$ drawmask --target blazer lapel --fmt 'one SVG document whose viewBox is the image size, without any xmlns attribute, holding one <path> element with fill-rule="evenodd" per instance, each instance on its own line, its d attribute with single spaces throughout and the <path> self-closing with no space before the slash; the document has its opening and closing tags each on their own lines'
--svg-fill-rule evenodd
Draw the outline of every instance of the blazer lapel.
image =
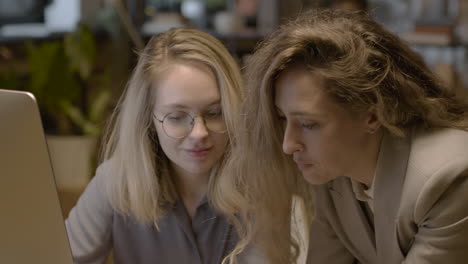
<svg viewBox="0 0 468 264">
<path fill-rule="evenodd" d="M 396 226 L 402 191 L 403 184 L 405 179 L 407 165 L 410 148 L 409 138 L 398 138 L 388 133 L 383 136 L 376 170 L 374 200 L 374 215 L 377 253 L 378 259 L 377 263 L 400 263 L 403 259 L 398 243 Z"/>
<path fill-rule="evenodd" d="M 337 231 L 337 235 L 341 238 L 340 239 L 355 257 L 357 257 L 360 263 L 376 263 L 376 250 L 374 242 L 374 232 L 368 221 L 366 216 L 361 208 L 358 200 L 356 200 L 354 193 L 352 189 L 350 179 L 343 177 L 333 182 L 329 188 L 331 194 L 335 205 L 335 211 L 338 216 L 330 221 L 337 221 L 331 225 L 338 228 L 340 227 L 344 230 Z"/>
</svg>

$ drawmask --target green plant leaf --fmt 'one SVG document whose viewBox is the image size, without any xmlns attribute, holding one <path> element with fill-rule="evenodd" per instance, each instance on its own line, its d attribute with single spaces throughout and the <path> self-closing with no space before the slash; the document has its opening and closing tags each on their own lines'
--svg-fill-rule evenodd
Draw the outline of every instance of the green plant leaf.
<svg viewBox="0 0 468 264">
<path fill-rule="evenodd" d="M 30 75 L 30 81 L 29 90 L 40 100 L 45 97 L 46 92 L 44 91 L 44 87 L 46 87 L 51 69 L 53 64 L 56 57 L 59 52 L 60 47 L 60 43 L 54 42 L 46 42 L 39 46 L 36 46 L 29 42 L 26 45 L 28 61 L 29 61 Z"/>
<path fill-rule="evenodd" d="M 94 124 L 85 118 L 84 114 L 83 114 L 79 108 L 66 101 L 61 101 L 60 105 L 64 113 L 70 118 L 73 123 L 82 128 L 84 134 L 87 135 L 99 135 L 100 131 L 98 127 Z"/>
<path fill-rule="evenodd" d="M 55 130 L 60 127 L 70 127 L 62 122 L 70 122 L 70 120 L 65 120 L 60 117 L 61 108 L 58 102 L 66 101 L 73 102 L 79 95 L 81 87 L 73 72 L 70 69 L 68 58 L 65 55 L 62 42 L 52 41 L 54 42 L 44 42 L 38 45 L 27 43 L 27 50 L 30 72 L 28 90 L 35 95 L 41 108 L 46 115 L 50 116 L 52 120 L 56 121 L 60 120 L 61 124 L 56 124 Z M 58 131 L 58 133 L 65 133 L 65 131 Z"/>
<path fill-rule="evenodd" d="M 65 36 L 64 41 L 65 52 L 69 59 L 70 63 L 71 70 L 77 72 L 83 80 L 87 80 L 90 76 L 93 68 L 96 55 L 96 45 L 94 37 L 92 33 L 87 26 L 81 24 L 76 32 Z"/>
<path fill-rule="evenodd" d="M 88 27 L 81 25 L 76 32 L 68 35 L 61 41 L 46 41 L 39 44 L 31 43 L 26 44 L 30 72 L 27 90 L 33 93 L 37 98 L 42 111 L 54 124 L 49 129 L 60 134 L 76 132 L 76 128 L 80 129 L 79 133 L 91 135 L 99 135 L 101 131 L 100 127 L 109 103 L 111 99 L 109 71 L 105 70 L 96 71 L 95 67 L 96 53 L 96 45 L 94 37 Z"/>
<path fill-rule="evenodd" d="M 99 122 L 104 118 L 105 112 L 109 103 L 111 99 L 111 94 L 110 90 L 101 90 L 97 95 L 93 101 L 91 102 L 89 110 L 89 120 L 93 122 Z"/>
<path fill-rule="evenodd" d="M 15 90 L 20 90 L 20 80 L 18 76 L 15 72 L 0 72 L 0 89 Z"/>
</svg>

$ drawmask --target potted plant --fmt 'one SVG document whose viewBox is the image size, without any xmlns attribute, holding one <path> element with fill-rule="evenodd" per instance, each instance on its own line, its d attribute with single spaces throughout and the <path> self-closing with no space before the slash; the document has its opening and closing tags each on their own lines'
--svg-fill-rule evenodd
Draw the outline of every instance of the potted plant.
<svg viewBox="0 0 468 264">
<path fill-rule="evenodd" d="M 96 69 L 96 40 L 87 26 L 80 25 L 76 31 L 64 36 L 61 40 L 43 42 L 39 44 L 28 43 L 26 47 L 29 66 L 29 75 L 27 89 L 35 95 L 39 104 L 47 136 L 49 150 L 58 187 L 64 189 L 79 189 L 84 187 L 88 182 L 94 168 L 94 164 L 97 142 L 101 132 L 111 98 L 110 81 L 110 75 L 107 69 Z"/>
</svg>

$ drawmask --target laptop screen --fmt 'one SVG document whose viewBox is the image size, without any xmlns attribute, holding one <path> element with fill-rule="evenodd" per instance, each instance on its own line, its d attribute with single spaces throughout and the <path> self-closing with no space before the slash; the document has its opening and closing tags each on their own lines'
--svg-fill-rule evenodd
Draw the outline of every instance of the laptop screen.
<svg viewBox="0 0 468 264">
<path fill-rule="evenodd" d="M 28 264 L 33 263 L 62 264 L 73 263 L 57 192 L 37 103 L 32 94 L 14 91 L 0 90 L 0 229 L 0 263 Z"/>
</svg>

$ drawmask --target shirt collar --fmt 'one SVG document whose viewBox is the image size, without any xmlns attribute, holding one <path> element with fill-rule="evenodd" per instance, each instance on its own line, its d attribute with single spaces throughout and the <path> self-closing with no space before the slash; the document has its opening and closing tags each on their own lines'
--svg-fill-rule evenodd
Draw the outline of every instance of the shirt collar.
<svg viewBox="0 0 468 264">
<path fill-rule="evenodd" d="M 365 202 L 367 202 L 374 199 L 374 186 L 375 180 L 373 180 L 370 187 L 366 188 L 365 184 L 362 183 L 351 179 L 352 187 L 354 193 L 357 200 Z"/>
</svg>

